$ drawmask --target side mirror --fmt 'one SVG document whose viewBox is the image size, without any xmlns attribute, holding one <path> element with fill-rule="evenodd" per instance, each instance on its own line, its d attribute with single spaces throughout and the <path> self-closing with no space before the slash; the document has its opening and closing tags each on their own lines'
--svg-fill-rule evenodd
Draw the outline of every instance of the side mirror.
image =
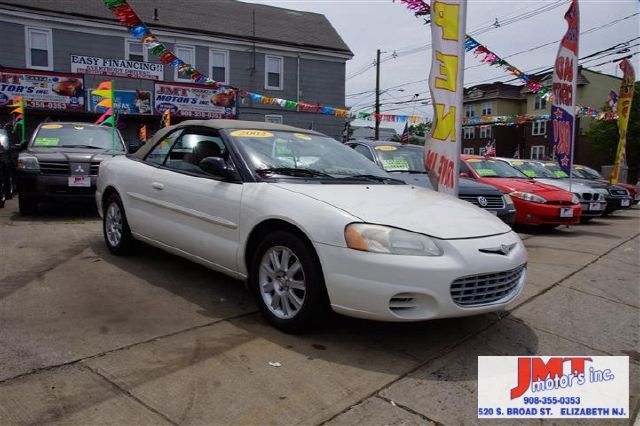
<svg viewBox="0 0 640 426">
<path fill-rule="evenodd" d="M 468 173 L 464 172 L 461 172 L 460 171 L 459 176 L 464 178 L 468 178 L 470 177 Z"/>
<path fill-rule="evenodd" d="M 231 173 L 226 164 L 225 159 L 218 157 L 206 157 L 200 161 L 199 166 L 206 173 L 219 178 L 225 179 L 231 177 Z"/>
<path fill-rule="evenodd" d="M 130 154 L 132 154 L 136 152 L 141 146 L 142 145 L 136 142 L 132 142 L 134 143 L 129 143 L 127 147 L 129 155 Z"/>
</svg>

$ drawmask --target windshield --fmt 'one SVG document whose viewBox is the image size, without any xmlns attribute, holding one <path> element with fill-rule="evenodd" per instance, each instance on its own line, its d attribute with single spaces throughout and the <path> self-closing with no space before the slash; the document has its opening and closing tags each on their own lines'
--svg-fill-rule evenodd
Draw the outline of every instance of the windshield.
<svg viewBox="0 0 640 426">
<path fill-rule="evenodd" d="M 485 178 L 526 178 L 525 175 L 505 162 L 486 159 L 470 158 L 465 161 L 471 167 L 472 167 L 479 176 Z"/>
<path fill-rule="evenodd" d="M 392 172 L 405 172 L 410 171 L 426 173 L 423 154 L 424 150 L 423 148 L 403 146 L 380 145 L 382 146 L 375 146 L 374 150 L 385 171 Z"/>
<path fill-rule="evenodd" d="M 31 147 L 44 148 L 83 148 L 109 150 L 113 149 L 112 132 L 111 127 L 81 124 L 59 123 L 55 124 L 44 124 L 38 130 L 31 144 Z M 120 134 L 116 130 L 116 136 L 115 151 L 124 151 L 124 146 Z"/>
<path fill-rule="evenodd" d="M 227 133 L 236 143 L 243 152 L 246 161 L 253 170 L 262 176 L 267 176 L 277 174 L 295 178 L 322 178 L 326 179 L 365 176 L 372 178 L 392 179 L 387 173 L 379 168 L 372 162 L 352 149 L 329 137 L 311 134 L 280 131 L 246 130 L 234 130 Z"/>
<path fill-rule="evenodd" d="M 603 179 L 603 177 L 595 170 L 587 167 L 581 166 L 578 166 L 574 167 L 574 173 L 583 176 L 588 179 Z"/>
<path fill-rule="evenodd" d="M 518 170 L 528 177 L 533 178 L 549 178 L 554 179 L 558 178 L 552 171 L 548 170 L 543 166 L 538 163 L 527 161 L 511 161 L 510 165 Z"/>
<path fill-rule="evenodd" d="M 557 178 L 562 178 L 560 179 L 569 178 L 569 175 L 556 163 L 543 163 L 544 168 L 549 171 Z"/>
</svg>

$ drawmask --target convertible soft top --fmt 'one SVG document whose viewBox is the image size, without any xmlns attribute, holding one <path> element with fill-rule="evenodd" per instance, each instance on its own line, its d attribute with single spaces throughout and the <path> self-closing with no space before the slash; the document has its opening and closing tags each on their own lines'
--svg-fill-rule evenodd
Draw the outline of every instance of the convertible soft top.
<svg viewBox="0 0 640 426">
<path fill-rule="evenodd" d="M 152 138 L 152 139 L 139 149 L 133 156 L 143 159 L 156 143 L 168 133 L 174 129 L 191 126 L 203 126 L 218 130 L 227 129 L 267 130 L 296 132 L 321 136 L 325 136 L 324 134 L 311 130 L 298 128 L 291 126 L 279 124 L 262 122 L 224 119 L 213 119 L 209 120 L 187 120 L 175 125 L 160 129 Z"/>
</svg>

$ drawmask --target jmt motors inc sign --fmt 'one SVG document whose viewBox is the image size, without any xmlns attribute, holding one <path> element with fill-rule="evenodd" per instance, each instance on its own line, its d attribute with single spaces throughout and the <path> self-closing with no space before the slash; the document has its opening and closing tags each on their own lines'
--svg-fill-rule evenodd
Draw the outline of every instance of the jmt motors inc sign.
<svg viewBox="0 0 640 426">
<path fill-rule="evenodd" d="M 44 71 L 16 70 L 5 68 L 0 71 L 0 105 L 6 104 L 9 100 L 18 96 L 23 96 L 27 109 L 57 110 L 62 111 L 84 111 L 84 81 L 82 76 L 73 74 L 53 73 Z"/>
<path fill-rule="evenodd" d="M 629 417 L 629 358 L 624 356 L 536 356 L 532 357 L 500 356 L 478 356 L 478 418 L 614 418 L 621 419 Z"/>
<path fill-rule="evenodd" d="M 120 77 L 127 78 L 155 80 L 162 80 L 164 73 L 164 66 L 160 64 L 127 60 L 95 57 L 78 55 L 70 55 L 71 65 L 71 69 L 73 73 Z"/>
</svg>

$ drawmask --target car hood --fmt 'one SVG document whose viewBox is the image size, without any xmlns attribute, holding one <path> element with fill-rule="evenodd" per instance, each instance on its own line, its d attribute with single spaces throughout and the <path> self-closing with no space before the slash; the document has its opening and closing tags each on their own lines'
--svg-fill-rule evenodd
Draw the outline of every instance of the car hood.
<svg viewBox="0 0 640 426">
<path fill-rule="evenodd" d="M 569 179 L 556 179 L 536 178 L 535 180 L 546 185 L 554 186 L 562 189 L 567 191 L 583 193 L 584 192 L 590 193 L 594 192 L 594 188 L 588 185 L 578 182 L 572 181 L 570 185 Z"/>
<path fill-rule="evenodd" d="M 57 161 L 80 162 L 100 162 L 113 156 L 110 150 L 88 149 L 76 149 L 72 148 L 64 149 L 38 148 L 29 148 L 23 153 L 36 156 L 39 161 Z M 125 155 L 121 152 L 114 155 Z"/>
<path fill-rule="evenodd" d="M 517 191 L 543 195 L 547 200 L 560 201 L 571 200 L 572 195 L 566 191 L 554 186 L 546 185 L 531 179 L 509 178 L 486 178 L 482 181 L 501 190 L 506 193 Z"/>
<path fill-rule="evenodd" d="M 491 214 L 465 201 L 440 193 L 406 185 L 380 185 L 376 184 L 366 185 L 300 184 L 276 183 L 275 185 L 283 189 L 301 194 L 313 199 L 329 204 L 350 214 L 367 223 L 386 225 L 420 233 L 443 239 L 475 238 L 505 233 L 512 229 Z"/>
<path fill-rule="evenodd" d="M 501 191 L 490 185 L 479 182 L 466 178 L 461 177 L 458 182 L 459 186 L 458 191 L 460 195 L 502 195 Z"/>
<path fill-rule="evenodd" d="M 419 173 L 397 172 L 388 172 L 390 176 L 396 179 L 399 179 L 410 185 L 414 185 L 428 189 L 433 189 L 432 185 L 427 174 L 425 173 Z"/>
</svg>

